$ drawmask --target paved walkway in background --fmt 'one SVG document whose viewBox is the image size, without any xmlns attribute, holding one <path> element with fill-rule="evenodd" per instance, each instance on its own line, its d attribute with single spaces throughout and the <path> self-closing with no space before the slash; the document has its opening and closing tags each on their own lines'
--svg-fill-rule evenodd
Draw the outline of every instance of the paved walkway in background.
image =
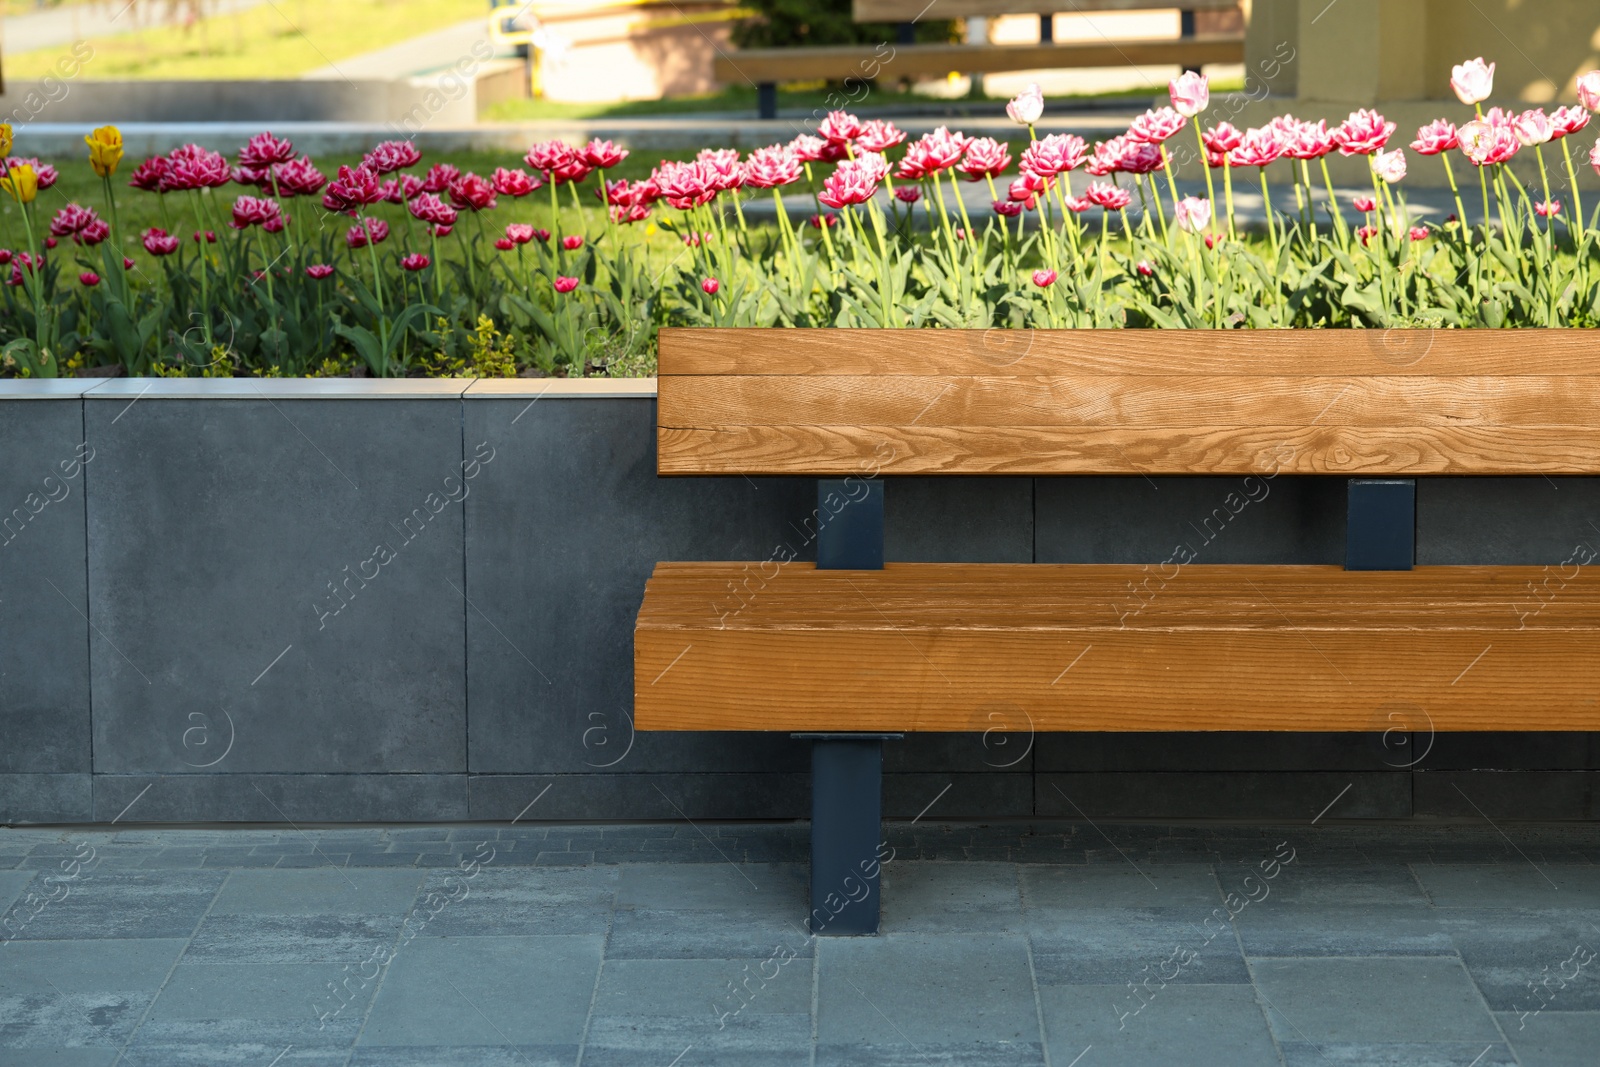
<svg viewBox="0 0 1600 1067">
<path fill-rule="evenodd" d="M 1594 1067 L 1600 1021 L 1600 826 L 1039 825 L 889 825 L 881 937 L 812 939 L 804 933 L 806 828 L 802 825 L 480 826 L 321 830 L 0 831 L 0 1029 L 0 1061 L 11 1067 L 126 1064 L 130 1067 L 344 1065 L 586 1065 L 962 1065 L 1257 1067 Z"/>
<path fill-rule="evenodd" d="M 347 58 L 303 74 L 302 78 L 312 80 L 396 80 L 443 71 L 462 59 L 474 63 L 480 68 L 485 60 L 479 57 L 493 55 L 487 22 L 487 9 L 484 17 L 464 22 L 381 49 Z"/>
<path fill-rule="evenodd" d="M 123 0 L 97 0 L 91 3 L 50 8 L 28 14 L 4 17 L 2 26 L 4 52 L 14 54 L 65 44 L 79 40 L 109 37 L 167 25 L 166 17 L 167 5 L 143 0 L 136 4 Z M 259 5 L 265 0 L 208 0 L 206 7 L 208 18 L 235 14 Z"/>
</svg>

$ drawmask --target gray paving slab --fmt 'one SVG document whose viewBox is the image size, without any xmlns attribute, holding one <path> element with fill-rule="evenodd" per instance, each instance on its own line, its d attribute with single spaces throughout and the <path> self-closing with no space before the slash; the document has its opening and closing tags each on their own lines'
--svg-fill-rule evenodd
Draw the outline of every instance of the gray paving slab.
<svg viewBox="0 0 1600 1067">
<path fill-rule="evenodd" d="M 605 933 L 619 874 L 617 868 L 596 867 L 561 869 L 482 869 L 472 876 L 458 869 L 428 872 L 407 926 L 407 934 L 422 936 L 513 936 Z"/>
<path fill-rule="evenodd" d="M 299 915 L 404 912 L 415 898 L 424 876 L 420 871 L 339 870 L 331 866 L 304 870 L 242 870 L 235 873 L 219 894 L 211 910 L 212 916 L 237 915 Z"/>
<path fill-rule="evenodd" d="M 15 1049 L 6 1049 L 8 1067 L 108 1067 L 118 1061 L 119 1048 L 107 1046 L 103 1047 L 66 1047 Z"/>
<path fill-rule="evenodd" d="M 1498 1013 L 1497 1018 L 1523 1067 L 1589 1067 L 1594 1063 L 1596 1046 L 1600 1046 L 1600 1012 L 1550 1012 L 1526 1019 L 1515 1013 Z"/>
<path fill-rule="evenodd" d="M 1456 956 L 1456 946 L 1433 908 L 1412 905 L 1310 906 L 1289 904 L 1277 905 L 1269 901 L 1243 910 L 1234 920 L 1247 957 L 1389 956 Z"/>
<path fill-rule="evenodd" d="M 392 962 L 373 1005 L 359 1043 L 363 1046 L 413 1046 L 511 1045 L 542 1048 L 545 1058 L 577 1049 L 582 1037 L 600 963 L 604 938 L 598 934 L 475 938 L 419 938 Z"/>
<path fill-rule="evenodd" d="M 1451 1042 L 1403 1042 L 1369 1043 L 1330 1042 L 1319 1044 L 1294 1041 L 1281 1043 L 1284 1064 L 1288 1067 L 1329 1067 L 1425 1067 L 1511 1067 L 1519 1062 L 1503 1043 Z"/>
<path fill-rule="evenodd" d="M 1419 881 L 1435 905 L 1442 908 L 1463 907 L 1512 907 L 1534 909 L 1600 908 L 1600 865 L 1535 864 L 1528 861 L 1506 864 L 1415 865 L 1414 870 Z"/>
<path fill-rule="evenodd" d="M 258 964 L 185 962 L 175 967 L 135 1038 L 140 1046 L 210 1045 L 257 1045 L 279 1049 L 285 1046 L 352 1046 L 376 984 L 359 982 L 363 969 L 357 960 L 311 964 Z M 350 1006 L 335 1015 L 328 1010 L 333 998 L 330 988 L 354 976 L 357 980 L 341 985 Z"/>
<path fill-rule="evenodd" d="M 1067 1063 L 1081 1053 L 1084 1062 L 1109 1067 L 1168 1067 L 1176 1063 L 1228 1064 L 1232 1067 L 1269 1067 L 1280 1063 L 1262 1008 L 1248 985 L 1171 985 L 1143 999 L 1135 997 L 1121 984 L 1040 987 L 1040 1003 L 1053 1062 Z"/>
<path fill-rule="evenodd" d="M 872 938 L 821 939 L 819 946 L 817 1028 L 819 1047 L 882 1048 L 902 1051 L 927 1049 L 930 1056 L 963 1052 L 980 1061 L 1005 1048 L 1042 1054 L 1026 940 L 1016 935 L 985 933 L 954 933 L 935 936 L 924 934 L 890 934 Z"/>
<path fill-rule="evenodd" d="M 1049 927 L 1034 926 L 1031 931 L 1034 966 L 1040 986 L 1072 984 L 1164 984 L 1249 984 L 1250 978 L 1232 927 L 1226 921 L 1226 911 L 1219 906 L 1216 915 L 1184 908 L 1089 911 L 1061 919 Z"/>
<path fill-rule="evenodd" d="M 0 920 L 0 929 L 6 929 L 6 919 L 18 920 L 17 940 L 57 940 L 97 938 L 160 938 L 187 937 L 193 933 L 228 874 L 223 871 L 146 872 L 97 870 L 61 884 L 64 891 L 28 915 L 25 901 L 16 902 Z"/>
<path fill-rule="evenodd" d="M 896 860 L 883 867 L 883 930 L 895 933 L 975 931 L 1020 931 L 1024 925 L 1017 868 L 1014 864 L 988 862 L 938 863 Z"/>
<path fill-rule="evenodd" d="M 1512 909 L 1440 909 L 1440 927 L 1449 934 L 1474 981 L 1493 1010 L 1519 1012 L 1600 1011 L 1600 911 L 1523 911 Z"/>
<path fill-rule="evenodd" d="M 184 946 L 183 939 L 149 939 L 133 940 L 15 941 L 0 948 L 0 1062 L 10 1064 L 12 1051 L 19 1048 L 88 1047 L 119 1047 L 130 1037 Z"/>
<path fill-rule="evenodd" d="M 1394 959 L 1390 958 L 1342 958 L 1334 959 L 1280 959 L 1252 961 L 1253 976 L 1275 1035 L 1282 1041 L 1297 1041 L 1318 1045 L 1481 1041 L 1480 1047 L 1500 1041 L 1500 1033 L 1460 960 L 1449 958 Z"/>
<path fill-rule="evenodd" d="M 1049 923 L 1061 916 L 1075 914 L 1086 908 L 1097 909 L 1188 907 L 1195 910 L 1197 923 L 1224 900 L 1211 866 L 1200 864 L 1175 864 L 1141 868 L 1131 861 L 1101 866 L 1073 867 L 1025 866 L 1021 873 L 1022 897 L 1030 918 Z"/>
</svg>

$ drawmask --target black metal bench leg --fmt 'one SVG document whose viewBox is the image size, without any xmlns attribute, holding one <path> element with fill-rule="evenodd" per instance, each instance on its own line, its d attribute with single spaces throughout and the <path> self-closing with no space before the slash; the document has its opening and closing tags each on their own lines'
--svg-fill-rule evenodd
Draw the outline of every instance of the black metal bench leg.
<svg viewBox="0 0 1600 1067">
<path fill-rule="evenodd" d="M 882 792 L 882 738 L 829 737 L 812 740 L 812 773 L 811 878 L 809 928 L 814 935 L 873 935 L 878 932 L 880 909 L 880 859 Z"/>
<path fill-rule="evenodd" d="M 1350 479 L 1348 485 L 1347 540 L 1346 569 L 1354 571 L 1390 570 L 1412 570 L 1415 561 L 1416 479 Z"/>
<path fill-rule="evenodd" d="M 1053 32 L 1053 14 L 1046 13 L 1038 15 L 1039 21 L 1039 39 L 1042 44 L 1049 43 L 1053 43 L 1054 39 Z"/>
<path fill-rule="evenodd" d="M 1196 14 L 1194 10 L 1185 9 L 1180 12 L 1180 38 L 1187 40 L 1196 38 Z M 1187 72 L 1200 73 L 1199 67 L 1187 66 L 1183 69 Z"/>
<path fill-rule="evenodd" d="M 916 44 L 916 22 L 901 22 L 896 25 L 896 43 L 904 45 Z"/>
<path fill-rule="evenodd" d="M 775 82 L 762 82 L 757 85 L 758 101 L 758 114 L 760 119 L 777 119 L 777 87 Z"/>
</svg>

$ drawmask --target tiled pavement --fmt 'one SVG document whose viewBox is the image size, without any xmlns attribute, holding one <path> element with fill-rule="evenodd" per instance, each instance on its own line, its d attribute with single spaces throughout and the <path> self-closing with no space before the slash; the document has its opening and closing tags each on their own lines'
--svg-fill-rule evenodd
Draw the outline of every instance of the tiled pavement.
<svg viewBox="0 0 1600 1067">
<path fill-rule="evenodd" d="M 585 1065 L 984 1064 L 1463 1067 L 1595 1067 L 1600 1053 L 1600 827 L 1042 824 L 890 825 L 882 937 L 809 939 L 804 933 L 806 836 L 804 825 L 488 826 L 295 830 L 0 831 L 0 1065 L 75 1065 Z"/>
</svg>

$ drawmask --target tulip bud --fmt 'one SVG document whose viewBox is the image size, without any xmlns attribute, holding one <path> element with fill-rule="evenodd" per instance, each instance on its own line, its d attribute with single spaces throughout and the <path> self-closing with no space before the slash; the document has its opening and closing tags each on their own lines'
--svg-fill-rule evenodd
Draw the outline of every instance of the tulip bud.
<svg viewBox="0 0 1600 1067">
<path fill-rule="evenodd" d="M 1485 64 L 1484 60 L 1480 57 L 1453 67 L 1451 85 L 1462 103 L 1469 106 L 1475 105 L 1488 98 L 1493 92 L 1495 69 L 1495 63 Z"/>
<path fill-rule="evenodd" d="M 1037 121 L 1042 114 L 1044 103 L 1042 94 L 1037 83 L 1030 83 L 1027 88 L 1008 103 L 1006 110 L 1008 116 L 1017 124 L 1027 126 Z"/>
<path fill-rule="evenodd" d="M 720 290 L 720 284 L 719 280 L 713 277 L 708 277 L 702 281 L 701 287 L 706 294 L 714 295 Z"/>
</svg>

